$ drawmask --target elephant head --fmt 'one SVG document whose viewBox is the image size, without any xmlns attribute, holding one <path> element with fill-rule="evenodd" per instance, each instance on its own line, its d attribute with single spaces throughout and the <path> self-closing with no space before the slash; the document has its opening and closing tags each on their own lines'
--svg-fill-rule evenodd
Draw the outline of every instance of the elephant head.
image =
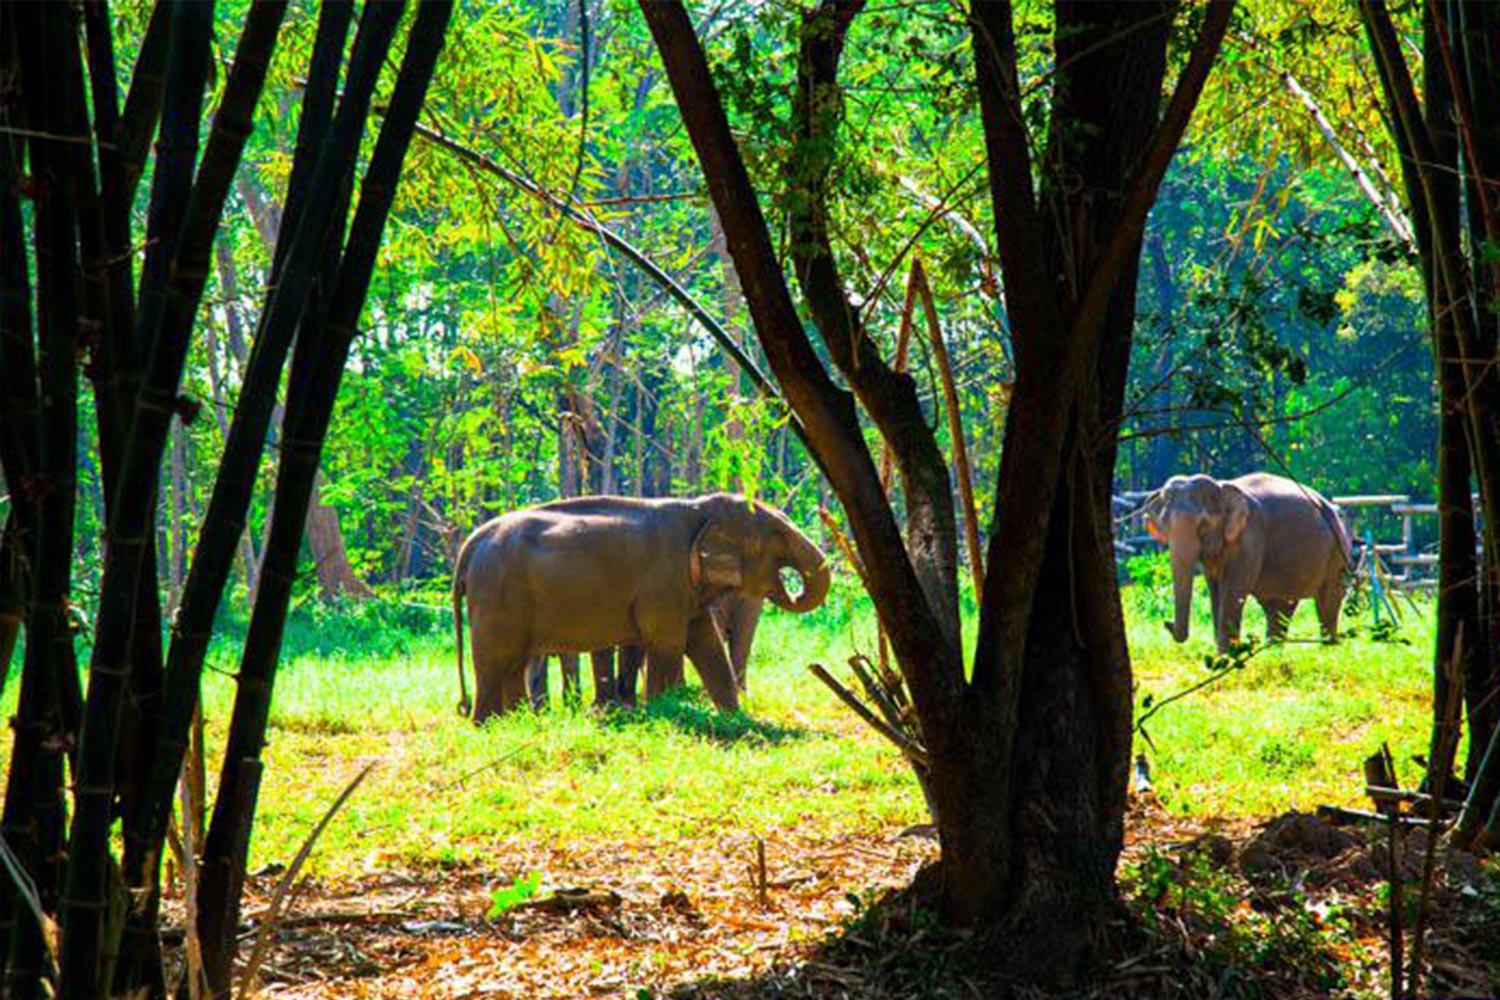
<svg viewBox="0 0 1500 1000">
<path fill-rule="evenodd" d="M 1147 528 L 1152 537 L 1169 545 L 1174 587 L 1174 621 L 1166 625 L 1177 643 L 1188 639 L 1193 568 L 1200 560 L 1208 577 L 1216 579 L 1227 556 L 1238 544 L 1248 522 L 1249 504 L 1247 496 L 1236 486 L 1205 475 L 1171 477 L 1145 504 Z"/>
<path fill-rule="evenodd" d="M 690 555 L 690 575 L 694 585 L 706 591 L 711 599 L 730 591 L 753 602 L 765 599 L 785 610 L 800 614 L 816 609 L 827 598 L 832 576 L 824 554 L 783 513 L 759 502 L 729 493 L 704 497 L 700 504 L 707 517 L 694 539 Z M 786 569 L 794 570 L 801 580 L 800 594 L 790 595 L 781 574 Z"/>
</svg>

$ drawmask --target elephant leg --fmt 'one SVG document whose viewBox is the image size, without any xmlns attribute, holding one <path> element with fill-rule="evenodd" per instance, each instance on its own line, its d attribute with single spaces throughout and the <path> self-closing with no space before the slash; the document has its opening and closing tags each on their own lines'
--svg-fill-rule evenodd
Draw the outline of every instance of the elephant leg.
<svg viewBox="0 0 1500 1000">
<path fill-rule="evenodd" d="M 484 671 L 476 673 L 476 684 L 473 720 L 477 725 L 493 715 L 499 715 L 514 709 L 527 701 L 528 693 L 528 678 L 531 672 L 532 661 L 519 656 L 511 658 L 497 658 L 488 662 Z"/>
<path fill-rule="evenodd" d="M 647 667 L 646 698 L 648 702 L 657 698 L 683 683 L 683 652 L 665 647 L 652 647 L 646 651 Z"/>
<path fill-rule="evenodd" d="M 734 609 L 724 633 L 725 640 L 729 648 L 730 660 L 734 670 L 736 684 L 740 692 L 747 691 L 747 672 L 754 637 L 763 608 L 762 602 L 757 599 L 741 598 Z"/>
<path fill-rule="evenodd" d="M 1298 604 L 1297 600 L 1266 599 L 1256 598 L 1266 617 L 1268 642 L 1278 642 L 1285 639 L 1290 621 Z"/>
<path fill-rule="evenodd" d="M 641 645 L 629 645 L 620 647 L 619 656 L 619 668 L 616 681 L 615 698 L 623 705 L 634 707 L 637 702 L 637 679 L 644 664 L 645 650 Z"/>
<path fill-rule="evenodd" d="M 1347 579 L 1341 568 L 1339 572 L 1325 581 L 1315 598 L 1318 617 L 1325 640 L 1331 642 L 1337 642 L 1339 618 L 1347 585 Z"/>
<path fill-rule="evenodd" d="M 1218 583 L 1219 587 L 1214 615 L 1218 652 L 1227 652 L 1230 643 L 1239 640 L 1244 605 L 1260 568 L 1247 562 L 1237 562 L 1230 560 L 1224 568 Z"/>
<path fill-rule="evenodd" d="M 604 707 L 616 701 L 615 673 L 615 650 L 611 647 L 592 651 L 590 657 L 594 682 L 594 703 L 596 707 Z"/>
<path fill-rule="evenodd" d="M 565 704 L 572 705 L 578 704 L 581 700 L 580 656 L 576 653 L 559 654 L 563 688 L 563 699 Z"/>
<path fill-rule="evenodd" d="M 738 689 L 734 669 L 728 658 L 721 633 L 710 614 L 700 614 L 688 623 L 687 652 L 716 706 L 723 711 L 738 710 Z"/>
<path fill-rule="evenodd" d="M 547 659 L 544 655 L 529 661 L 525 673 L 526 693 L 532 708 L 538 711 L 545 709 L 549 702 Z"/>
<path fill-rule="evenodd" d="M 474 675 L 475 687 L 472 721 L 479 724 L 489 717 L 509 711 L 525 701 L 526 695 L 526 678 L 530 661 L 523 650 L 512 641 L 509 633 L 493 622 L 480 622 L 473 630 Z"/>
</svg>

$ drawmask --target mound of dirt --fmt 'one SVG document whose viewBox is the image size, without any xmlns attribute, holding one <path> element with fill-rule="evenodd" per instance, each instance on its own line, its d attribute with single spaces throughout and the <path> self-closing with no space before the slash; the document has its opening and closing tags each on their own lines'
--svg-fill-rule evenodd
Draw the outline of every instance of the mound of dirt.
<svg viewBox="0 0 1500 1000">
<path fill-rule="evenodd" d="M 1216 867 L 1236 867 L 1249 882 L 1260 887 L 1276 884 L 1301 884 L 1311 888 L 1363 889 L 1385 880 L 1389 872 L 1389 848 L 1385 829 L 1341 827 L 1310 814 L 1293 811 L 1271 819 L 1237 849 L 1226 839 L 1207 834 L 1182 849 L 1206 855 Z M 1481 876 L 1481 864 L 1472 854 L 1440 846 L 1436 860 L 1450 887 L 1476 884 Z M 1402 878 L 1409 882 L 1421 878 L 1428 848 L 1428 831 L 1418 828 L 1405 831 L 1399 851 Z"/>
</svg>

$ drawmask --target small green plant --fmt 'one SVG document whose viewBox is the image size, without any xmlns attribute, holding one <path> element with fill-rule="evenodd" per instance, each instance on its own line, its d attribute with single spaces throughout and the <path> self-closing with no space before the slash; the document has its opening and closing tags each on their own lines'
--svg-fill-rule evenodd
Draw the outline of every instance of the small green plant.
<svg viewBox="0 0 1500 1000">
<path fill-rule="evenodd" d="M 497 888 L 491 891 L 491 905 L 486 918 L 493 920 L 535 896 L 540 886 L 541 876 L 539 872 L 531 872 L 514 880 L 510 885 Z"/>
</svg>

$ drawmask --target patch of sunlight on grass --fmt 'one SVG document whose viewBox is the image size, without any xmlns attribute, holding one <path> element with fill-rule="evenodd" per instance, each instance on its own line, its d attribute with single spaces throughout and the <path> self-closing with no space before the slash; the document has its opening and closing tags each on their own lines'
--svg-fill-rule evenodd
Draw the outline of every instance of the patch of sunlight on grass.
<svg viewBox="0 0 1500 1000">
<path fill-rule="evenodd" d="M 392 863 L 442 864 L 490 860 L 508 838 L 584 843 L 615 839 L 667 844 L 729 830 L 817 829 L 835 833 L 920 822 L 926 817 L 914 779 L 895 751 L 858 721 L 805 669 L 813 661 L 841 673 L 851 652 L 875 652 L 874 618 L 867 598 L 842 580 L 823 609 L 800 618 L 768 609 L 759 632 L 743 715 L 725 716 L 711 708 L 689 669 L 689 688 L 634 712 L 560 706 L 471 726 L 453 712 L 457 694 L 450 623 L 441 615 L 371 607 L 310 611 L 293 621 L 276 681 L 266 768 L 252 850 L 252 867 L 288 858 L 345 784 L 370 760 L 381 762 L 319 842 L 313 866 L 328 875 Z M 1388 740 L 1409 782 L 1417 778 L 1408 756 L 1426 747 L 1432 610 L 1423 604 L 1402 629 L 1410 645 L 1372 642 L 1367 621 L 1344 623 L 1363 630 L 1336 646 L 1319 645 L 1313 608 L 1305 602 L 1292 625 L 1292 643 L 1257 653 L 1245 668 L 1154 714 L 1136 748 L 1150 755 L 1157 790 L 1170 807 L 1185 813 L 1256 814 L 1360 799 L 1362 757 Z M 1135 667 L 1136 711 L 1204 678 L 1213 637 L 1200 585 L 1192 640 L 1178 646 L 1159 624 L 1171 600 L 1157 589 L 1125 588 L 1127 626 Z M 231 706 L 241 627 L 231 620 L 213 651 L 204 690 L 213 781 Z M 1246 612 L 1245 636 L 1263 636 L 1263 623 L 1254 607 Z M 11 676 L 0 709 L 12 713 L 17 685 Z M 965 595 L 966 632 L 974 626 L 972 595 Z"/>
</svg>

